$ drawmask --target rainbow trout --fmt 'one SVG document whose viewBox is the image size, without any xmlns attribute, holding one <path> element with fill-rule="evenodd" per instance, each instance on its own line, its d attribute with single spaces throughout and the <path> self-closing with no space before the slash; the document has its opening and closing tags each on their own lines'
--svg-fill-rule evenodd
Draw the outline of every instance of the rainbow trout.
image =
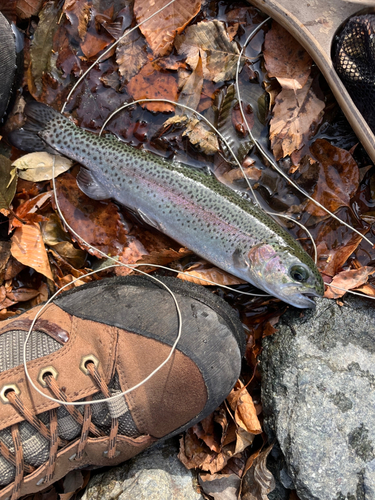
<svg viewBox="0 0 375 500">
<path fill-rule="evenodd" d="M 301 308 L 314 307 L 315 303 L 310 297 L 323 295 L 324 289 L 323 281 L 312 259 L 290 235 L 262 210 L 210 176 L 186 166 L 176 165 L 145 151 L 138 150 L 112 138 L 96 136 L 75 126 L 70 120 L 44 104 L 33 102 L 27 105 L 25 110 L 27 121 L 23 128 L 11 134 L 11 140 L 17 147 L 26 151 L 47 151 L 64 155 L 82 164 L 76 183 L 86 195 L 96 200 L 112 198 L 136 212 L 143 221 L 164 233 L 215 265 L 292 305 Z"/>
</svg>

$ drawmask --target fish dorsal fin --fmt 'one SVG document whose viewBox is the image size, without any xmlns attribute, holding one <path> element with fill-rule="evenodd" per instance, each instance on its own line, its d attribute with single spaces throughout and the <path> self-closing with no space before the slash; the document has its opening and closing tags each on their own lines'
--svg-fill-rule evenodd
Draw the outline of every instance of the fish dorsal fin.
<svg viewBox="0 0 375 500">
<path fill-rule="evenodd" d="M 93 174 L 87 169 L 81 167 L 76 179 L 78 187 L 89 197 L 95 200 L 100 200 L 107 199 L 111 197 L 106 190 L 102 185 L 98 183 Z"/>
</svg>

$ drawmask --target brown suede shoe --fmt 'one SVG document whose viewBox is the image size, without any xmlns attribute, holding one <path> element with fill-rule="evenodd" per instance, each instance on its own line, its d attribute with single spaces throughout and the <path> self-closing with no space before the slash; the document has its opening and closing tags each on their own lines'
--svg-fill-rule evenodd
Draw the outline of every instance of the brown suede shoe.
<svg viewBox="0 0 375 500">
<path fill-rule="evenodd" d="M 115 465 L 132 457 L 160 439 L 179 433 L 207 416 L 224 400 L 239 376 L 244 345 L 244 335 L 241 324 L 232 309 L 222 300 L 201 287 L 172 278 L 160 278 L 175 293 L 182 315 L 182 334 L 176 350 L 168 363 L 149 380 L 137 389 L 117 399 L 92 405 L 64 406 L 44 398 L 28 383 L 22 363 L 23 344 L 32 321 L 39 307 L 0 324 L 0 500 L 17 498 L 43 489 L 75 468 Z M 32 379 L 44 393 L 58 400 L 79 401 L 101 399 L 118 394 L 138 384 L 166 359 L 178 333 L 178 319 L 173 299 L 166 289 L 149 278 L 135 276 L 124 278 L 114 278 L 91 283 L 62 294 L 49 305 L 37 321 L 27 347 L 28 370 Z"/>
</svg>

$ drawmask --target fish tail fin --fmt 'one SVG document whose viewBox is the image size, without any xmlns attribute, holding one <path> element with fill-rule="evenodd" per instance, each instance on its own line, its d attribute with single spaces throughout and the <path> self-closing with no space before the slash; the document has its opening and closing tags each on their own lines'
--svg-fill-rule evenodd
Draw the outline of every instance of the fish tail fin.
<svg viewBox="0 0 375 500">
<path fill-rule="evenodd" d="M 26 116 L 26 121 L 23 127 L 10 133 L 9 138 L 11 144 L 17 148 L 27 152 L 44 151 L 55 153 L 57 152 L 45 142 L 41 136 L 41 134 L 52 120 L 61 119 L 66 119 L 62 115 L 50 107 L 40 102 L 33 101 L 26 104 L 24 112 Z"/>
</svg>

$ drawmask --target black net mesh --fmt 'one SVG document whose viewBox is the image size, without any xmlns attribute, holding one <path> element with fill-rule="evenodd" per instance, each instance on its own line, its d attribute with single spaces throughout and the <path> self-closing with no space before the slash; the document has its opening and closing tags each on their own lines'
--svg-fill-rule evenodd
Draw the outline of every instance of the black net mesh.
<svg viewBox="0 0 375 500">
<path fill-rule="evenodd" d="M 335 52 L 334 63 L 337 72 L 343 82 L 355 104 L 375 134 L 375 15 L 362 15 L 351 18 L 339 36 Z"/>
</svg>

